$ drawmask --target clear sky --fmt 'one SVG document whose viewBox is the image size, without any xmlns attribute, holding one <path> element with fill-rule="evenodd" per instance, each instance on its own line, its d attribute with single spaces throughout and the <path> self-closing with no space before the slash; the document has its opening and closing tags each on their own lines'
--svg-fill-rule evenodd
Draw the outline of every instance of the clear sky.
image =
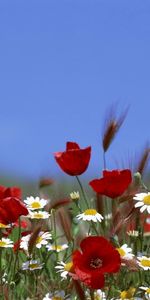
<svg viewBox="0 0 150 300">
<path fill-rule="evenodd" d="M 61 173 L 53 158 L 53 152 L 64 150 L 66 141 L 70 140 L 78 142 L 83 147 L 91 145 L 93 149 L 91 162 L 89 170 L 95 170 L 98 176 L 102 162 L 101 139 L 102 127 L 106 111 L 112 103 L 118 101 L 117 112 L 122 111 L 126 106 L 130 105 L 128 116 L 117 138 L 112 145 L 111 149 L 107 156 L 111 167 L 115 167 L 115 161 L 124 160 L 129 156 L 139 152 L 144 145 L 150 138 L 149 122 L 150 118 L 150 0 L 144 0 L 64 0 L 0 0 L 0 167 L 0 173 L 17 174 L 23 177 L 36 179 L 40 176 L 48 174 L 52 175 Z"/>
</svg>

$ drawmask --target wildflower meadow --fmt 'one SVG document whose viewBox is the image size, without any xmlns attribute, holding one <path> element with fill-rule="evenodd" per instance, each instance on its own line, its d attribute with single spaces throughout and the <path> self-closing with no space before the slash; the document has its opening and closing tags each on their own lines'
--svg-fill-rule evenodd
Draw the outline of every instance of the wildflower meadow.
<svg viewBox="0 0 150 300">
<path fill-rule="evenodd" d="M 75 141 L 66 142 L 66 150 L 54 153 L 54 158 L 59 169 L 72 179 L 72 184 L 78 185 L 77 189 L 66 191 L 66 197 L 54 201 L 51 192 L 53 188 L 53 181 L 47 178 L 40 180 L 38 193 L 34 196 L 27 193 L 26 198 L 22 197 L 22 190 L 18 187 L 12 187 L 0 186 L 0 299 L 17 300 L 31 299 L 48 300 L 69 300 L 86 299 L 91 300 L 150 299 L 150 193 L 148 182 L 144 177 L 149 158 L 149 148 L 145 147 L 141 157 L 137 161 L 130 169 L 128 165 L 120 169 L 108 169 L 108 152 L 118 133 L 126 117 L 126 112 L 118 117 L 111 115 L 105 125 L 102 138 L 103 160 L 103 169 L 98 171 L 100 177 L 92 178 L 87 182 L 83 181 L 82 176 L 90 166 L 90 161 L 92 154 L 92 148 L 89 140 L 89 146 L 81 146 Z"/>
</svg>

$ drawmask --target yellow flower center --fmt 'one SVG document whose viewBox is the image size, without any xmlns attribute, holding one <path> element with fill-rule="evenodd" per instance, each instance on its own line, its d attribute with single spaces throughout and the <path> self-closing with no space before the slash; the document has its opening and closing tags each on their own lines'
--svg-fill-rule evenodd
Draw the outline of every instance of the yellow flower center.
<svg viewBox="0 0 150 300">
<path fill-rule="evenodd" d="M 0 223 L 0 228 L 9 228 L 11 226 L 4 224 Z"/>
<path fill-rule="evenodd" d="M 149 287 L 146 291 L 147 294 L 150 294 L 150 289 Z"/>
<path fill-rule="evenodd" d="M 96 215 L 97 213 L 98 212 L 94 209 L 88 209 L 84 211 L 84 215 Z"/>
<path fill-rule="evenodd" d="M 40 235 L 38 238 L 37 236 L 36 243 L 36 244 L 40 243 L 43 239 Z"/>
<path fill-rule="evenodd" d="M 136 289 L 131 287 L 132 288 L 130 288 L 126 291 L 122 291 L 120 295 L 121 297 L 121 299 L 132 299 L 132 298 L 134 295 Z"/>
<path fill-rule="evenodd" d="M 150 260 L 146 259 L 143 259 L 140 261 L 142 266 L 146 267 L 150 267 Z"/>
<path fill-rule="evenodd" d="M 39 267 L 40 266 L 36 263 L 32 263 L 34 264 L 30 264 L 29 267 L 31 269 L 35 269 Z"/>
<path fill-rule="evenodd" d="M 144 197 L 143 201 L 145 205 L 150 205 L 150 195 L 148 195 Z"/>
<path fill-rule="evenodd" d="M 31 203 L 31 207 L 35 209 L 37 209 L 41 208 L 41 204 L 40 203 L 35 201 L 36 202 Z"/>
<path fill-rule="evenodd" d="M 64 248 L 60 245 L 56 245 L 58 246 L 53 245 L 52 248 L 54 250 L 59 251 L 60 249 L 60 251 Z"/>
<path fill-rule="evenodd" d="M 39 219 L 43 218 L 43 214 L 41 213 L 36 213 L 35 212 L 34 217 Z"/>
<path fill-rule="evenodd" d="M 0 247 L 4 247 L 7 246 L 7 243 L 3 241 L 0 241 Z"/>
<path fill-rule="evenodd" d="M 63 300 L 63 298 L 58 296 L 54 296 L 53 298 L 52 296 L 52 300 Z"/>
<path fill-rule="evenodd" d="M 66 263 L 64 267 L 64 270 L 69 272 L 73 265 L 73 263 L 71 262 L 67 263 Z"/>
<path fill-rule="evenodd" d="M 102 300 L 101 296 L 97 294 L 95 295 L 94 296 L 94 300 Z"/>
<path fill-rule="evenodd" d="M 126 252 L 121 248 L 116 248 L 119 253 L 121 257 L 125 256 Z"/>
</svg>

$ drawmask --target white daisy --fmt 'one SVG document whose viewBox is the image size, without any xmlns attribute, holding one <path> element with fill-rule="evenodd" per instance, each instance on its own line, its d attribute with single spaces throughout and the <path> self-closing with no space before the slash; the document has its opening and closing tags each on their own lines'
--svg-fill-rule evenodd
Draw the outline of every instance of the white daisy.
<svg viewBox="0 0 150 300">
<path fill-rule="evenodd" d="M 28 218 L 35 219 L 47 219 L 51 216 L 50 215 L 48 212 L 44 211 L 39 211 L 35 212 L 29 211 L 29 215 L 27 215 Z"/>
<path fill-rule="evenodd" d="M 60 252 L 68 248 L 68 245 L 67 244 L 57 245 L 47 244 L 49 245 L 46 245 L 47 250 L 49 251 L 53 251 Z"/>
<path fill-rule="evenodd" d="M 99 289 L 94 291 L 94 294 L 93 297 L 94 295 L 93 299 L 96 300 L 106 300 L 106 295 L 103 291 L 102 293 L 102 290 Z M 85 292 L 86 298 L 87 300 L 91 300 L 91 295 L 90 297 L 89 291 L 87 291 Z"/>
<path fill-rule="evenodd" d="M 64 299 L 68 300 L 70 299 L 65 297 L 65 292 L 63 291 L 56 291 L 53 293 L 51 292 L 46 294 L 44 298 L 42 299 L 45 300 L 63 300 Z"/>
<path fill-rule="evenodd" d="M 42 245 L 47 245 L 48 243 L 48 241 L 46 241 L 51 239 L 51 234 L 49 232 L 45 232 L 41 231 L 38 236 L 35 242 L 36 249 L 37 248 L 39 248 L 40 249 Z M 32 234 L 28 234 L 28 235 L 22 237 L 20 243 L 20 248 L 26 250 L 24 251 L 28 251 L 28 245 L 31 235 Z"/>
<path fill-rule="evenodd" d="M 137 262 L 139 266 L 145 270 L 150 270 L 150 257 L 142 256 L 136 258 L 139 260 Z"/>
<path fill-rule="evenodd" d="M 70 194 L 70 198 L 74 201 L 75 201 L 79 200 L 80 196 L 79 191 L 75 192 L 75 191 L 71 193 Z"/>
<path fill-rule="evenodd" d="M 82 219 L 84 221 L 89 221 L 98 222 L 96 221 L 101 222 L 103 220 L 103 216 L 100 214 L 94 209 L 88 209 L 86 210 L 82 213 L 76 216 L 78 219 Z"/>
<path fill-rule="evenodd" d="M 136 201 L 138 201 L 135 205 L 136 209 L 138 207 L 140 207 L 140 212 L 142 212 L 143 213 L 146 209 L 150 215 L 150 192 L 147 193 L 142 193 L 134 194 L 136 195 L 132 198 Z"/>
<path fill-rule="evenodd" d="M 62 278 L 62 280 L 67 279 L 67 276 L 69 272 L 70 272 L 73 265 L 73 263 L 71 261 L 67 263 L 65 263 L 62 261 L 54 268 L 58 269 L 57 273 L 58 272 L 62 273 L 60 275 Z"/>
<path fill-rule="evenodd" d="M 138 288 L 143 289 L 141 290 L 145 291 L 145 295 L 146 299 L 150 300 L 148 299 L 150 299 L 150 287 L 149 287 L 142 286 Z"/>
<path fill-rule="evenodd" d="M 2 238 L 0 241 L 0 249 L 1 247 L 4 248 L 12 248 L 13 246 L 13 241 L 12 241 L 8 238 Z"/>
<path fill-rule="evenodd" d="M 47 293 L 43 299 L 44 300 L 51 300 L 53 298 L 51 297 L 50 299 L 50 293 Z"/>
<path fill-rule="evenodd" d="M 26 251 L 28 251 L 28 243 L 30 239 L 31 235 L 32 234 L 28 234 L 28 235 L 21 237 L 20 244 L 20 248 Z"/>
<path fill-rule="evenodd" d="M 117 248 L 116 248 L 119 253 L 121 257 L 121 258 L 126 259 L 132 259 L 134 256 L 135 255 L 131 253 L 132 251 L 132 250 L 130 247 L 129 248 L 127 244 L 123 244 L 121 247 Z"/>
<path fill-rule="evenodd" d="M 44 208 L 44 207 L 48 202 L 48 201 L 44 199 L 40 199 L 39 197 L 35 197 L 35 198 L 32 196 L 28 197 L 24 200 L 25 205 L 26 203 L 27 208 L 31 210 L 35 210 Z"/>
<path fill-rule="evenodd" d="M 28 261 L 22 264 L 22 270 L 28 270 L 33 271 L 38 269 L 42 269 L 42 268 L 44 264 L 42 263 L 41 265 L 39 261 L 35 260 L 31 260 L 29 261 Z"/>
<path fill-rule="evenodd" d="M 38 236 L 36 240 L 36 246 L 37 248 L 41 248 L 42 245 L 47 245 L 48 243 L 47 239 L 48 240 L 50 240 L 52 237 L 50 233 L 48 232 L 43 232 L 41 231 Z"/>
<path fill-rule="evenodd" d="M 98 290 L 94 292 L 94 300 L 106 300 L 106 296 L 104 292 L 101 291 L 103 290 L 98 289 Z"/>
</svg>

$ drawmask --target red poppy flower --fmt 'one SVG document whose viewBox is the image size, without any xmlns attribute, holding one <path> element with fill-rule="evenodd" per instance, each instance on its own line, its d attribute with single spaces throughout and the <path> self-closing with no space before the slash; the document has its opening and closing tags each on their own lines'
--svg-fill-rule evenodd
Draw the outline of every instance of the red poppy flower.
<svg viewBox="0 0 150 300">
<path fill-rule="evenodd" d="M 84 284 L 93 289 L 101 289 L 104 285 L 104 273 L 115 273 L 119 271 L 121 263 L 120 255 L 110 242 L 103 237 L 94 236 L 90 236 L 83 239 L 80 245 L 82 253 L 77 249 L 73 254 L 73 264 L 74 270 L 79 280 L 81 280 Z"/>
<path fill-rule="evenodd" d="M 128 187 L 132 180 L 131 171 L 128 169 L 124 169 L 126 170 L 114 170 L 110 171 L 106 170 L 103 171 L 103 178 L 97 179 L 92 180 L 89 184 L 93 189 L 93 190 L 99 194 L 105 195 L 111 198 L 115 198 L 122 195 L 124 192 Z"/>
<path fill-rule="evenodd" d="M 26 229 L 28 227 L 28 223 L 26 221 L 22 220 L 21 220 L 20 224 L 21 228 Z M 19 227 L 19 221 L 18 220 L 12 225 L 15 227 Z"/>
<path fill-rule="evenodd" d="M 14 197 L 16 198 L 21 199 L 21 189 L 17 187 L 8 187 L 0 186 L 0 199 L 3 199 L 9 197 Z"/>
<path fill-rule="evenodd" d="M 12 232 L 15 227 L 19 227 L 19 224 L 18 219 L 17 221 L 12 224 L 11 223 L 11 228 L 6 228 L 4 233 L 3 231 L 3 236 L 6 237 L 8 237 Z M 27 228 L 28 225 L 26 221 L 22 220 L 21 219 L 20 225 L 22 226 L 20 227 L 24 229 Z"/>
<path fill-rule="evenodd" d="M 81 149 L 77 143 L 73 142 L 67 142 L 66 145 L 66 151 L 62 152 L 58 152 L 54 154 L 56 161 L 62 170 L 69 175 L 74 176 L 80 175 L 85 172 L 89 164 L 91 153 L 91 147 L 86 147 L 88 148 Z"/>
<path fill-rule="evenodd" d="M 13 197 L 6 197 L 8 198 L 0 199 L 0 223 L 7 224 L 16 222 L 18 218 L 22 215 L 27 215 L 28 213 L 28 211 L 24 204 L 18 199 Z"/>
</svg>

